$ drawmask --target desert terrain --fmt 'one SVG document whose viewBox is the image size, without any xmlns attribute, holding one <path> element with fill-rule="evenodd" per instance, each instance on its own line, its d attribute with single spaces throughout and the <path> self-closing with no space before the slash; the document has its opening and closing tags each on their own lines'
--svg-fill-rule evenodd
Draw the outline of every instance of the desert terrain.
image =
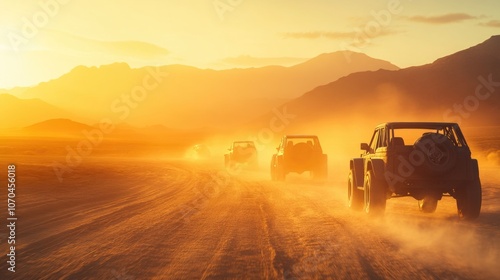
<svg viewBox="0 0 500 280">
<path fill-rule="evenodd" d="M 324 183 L 313 181 L 305 174 L 288 176 L 285 182 L 270 181 L 268 155 L 261 154 L 259 170 L 228 171 L 224 167 L 222 154 L 213 151 L 211 159 L 199 159 L 177 152 L 179 147 L 153 150 L 150 145 L 143 145 L 143 154 L 117 154 L 108 147 L 117 146 L 121 151 L 134 148 L 136 152 L 141 150 L 137 143 L 118 143 L 106 141 L 59 180 L 53 169 L 54 162 L 63 162 L 65 157 L 64 146 L 74 143 L 75 139 L 38 139 L 35 144 L 26 140 L 3 137 L 3 154 L 0 158 L 1 168 L 7 170 L 7 164 L 16 164 L 17 180 L 17 213 L 16 274 L 8 273 L 6 261 L 0 264 L 0 275 L 9 279 L 316 279 L 498 279 L 500 250 L 500 177 L 497 158 L 478 149 L 474 155 L 479 156 L 483 195 L 483 207 L 478 219 L 471 222 L 458 221 L 454 198 L 443 197 L 435 214 L 425 214 L 418 211 L 417 202 L 412 198 L 389 199 L 385 217 L 371 220 L 365 213 L 349 210 L 346 205 L 347 157 L 330 154 L 329 180 Z M 475 138 L 486 147 L 499 145 L 490 139 Z M 0 196 L 7 197 L 6 189 L 2 188 Z M 6 242 L 2 242 L 2 251 L 8 250 Z M 323 139 L 323 146 L 327 147 L 330 139 Z M 2 240 L 8 236 L 2 231 Z"/>
<path fill-rule="evenodd" d="M 96 1 L 38 0 L 34 1 L 3 1 L 0 32 L 0 279 L 288 279 L 500 279 L 500 2 L 489 0 L 478 5 L 469 1 L 286 1 Z M 349 159 L 361 156 L 361 146 L 368 159 L 356 182 L 365 174 L 364 196 L 351 196 L 355 209 L 362 197 L 366 211 L 351 210 L 348 204 Z M 373 131 L 377 125 L 388 122 L 437 122 L 442 124 L 410 132 L 414 139 Z M 372 215 L 385 204 L 386 181 L 391 174 L 408 179 L 390 192 L 426 199 L 422 212 L 413 197 L 388 198 L 385 214 Z M 467 146 L 478 163 L 483 203 L 478 217 L 480 188 Z M 427 146 L 430 133 L 441 140 Z M 459 218 L 455 199 L 448 194 L 461 198 Z M 303 174 L 285 174 L 294 168 Z M 444 194 L 433 214 L 435 202 Z M 456 187 L 467 182 L 467 190 Z"/>
</svg>

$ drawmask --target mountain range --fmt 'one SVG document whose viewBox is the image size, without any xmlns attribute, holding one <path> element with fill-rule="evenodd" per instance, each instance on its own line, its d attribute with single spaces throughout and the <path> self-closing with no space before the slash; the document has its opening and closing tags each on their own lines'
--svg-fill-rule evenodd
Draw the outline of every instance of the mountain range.
<svg viewBox="0 0 500 280">
<path fill-rule="evenodd" d="M 312 123 L 334 124 L 339 122 L 343 124 L 355 122 L 368 124 L 372 127 L 381 122 L 394 121 L 436 121 L 457 122 L 465 126 L 500 126 L 500 36 L 493 36 L 480 44 L 439 59 L 430 64 L 397 70 L 381 70 L 369 72 L 359 72 L 348 75 L 330 83 L 318 87 L 291 101 L 284 104 L 280 110 L 286 109 L 288 113 L 295 116 L 289 128 L 302 127 Z M 273 114 L 269 113 L 257 122 L 257 127 L 265 126 Z"/>
<path fill-rule="evenodd" d="M 346 59 L 344 51 L 322 55 L 291 67 L 273 66 L 255 68 L 220 70 L 202 69 L 181 65 L 173 65 L 133 69 L 123 62 L 97 67 L 78 66 L 68 73 L 56 79 L 23 89 L 11 90 L 22 98 L 35 98 L 40 99 L 64 111 L 74 113 L 73 120 L 88 123 L 96 122 L 107 117 L 117 123 L 123 122 L 139 126 L 145 126 L 159 124 L 174 128 L 225 127 L 233 127 L 249 121 L 283 103 L 297 97 L 319 85 L 328 83 L 348 74 L 360 71 L 372 71 L 380 69 L 396 70 L 398 67 L 386 61 L 375 59 L 359 53 L 348 53 L 350 60 Z M 33 118 L 33 122 L 55 117 L 51 114 L 44 118 Z M 68 116 L 61 113 L 56 117 L 65 118 Z"/>
<path fill-rule="evenodd" d="M 5 118 L 0 119 L 0 129 L 13 128 L 18 128 L 30 125 L 40 121 L 55 118 L 59 118 L 63 117 L 68 118 L 77 118 L 77 116 L 60 108 L 52 105 L 37 98 L 29 99 L 21 99 L 9 94 L 0 94 L 0 111 Z"/>
<path fill-rule="evenodd" d="M 7 91 L 18 96 L 0 95 L 0 110 L 10 117 L 0 121 L 0 128 L 24 126 L 49 119 L 68 119 L 93 125 L 103 119 L 110 119 L 116 124 L 125 123 L 140 127 L 150 127 L 149 132 L 172 130 L 165 128 L 184 129 L 205 128 L 205 132 L 213 128 L 244 128 L 262 129 L 270 126 L 270 121 L 277 117 L 276 112 L 287 112 L 292 117 L 283 131 L 303 131 L 319 125 L 355 130 L 360 123 L 372 127 L 378 123 L 389 121 L 454 121 L 466 126 L 500 126 L 500 36 L 493 36 L 482 43 L 439 59 L 429 64 L 401 69 L 386 61 L 371 58 L 363 54 L 349 53 L 351 61 L 346 60 L 345 53 L 339 52 L 321 55 L 308 61 L 291 67 L 271 66 L 256 68 L 221 70 L 199 69 L 191 66 L 173 65 L 132 69 L 125 62 L 97 67 L 79 66 L 59 78 L 32 87 Z"/>
</svg>

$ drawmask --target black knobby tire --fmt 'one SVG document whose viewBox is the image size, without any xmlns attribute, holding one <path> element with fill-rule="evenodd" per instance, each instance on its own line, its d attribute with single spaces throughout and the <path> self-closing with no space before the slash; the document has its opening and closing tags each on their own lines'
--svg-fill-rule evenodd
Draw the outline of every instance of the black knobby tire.
<svg viewBox="0 0 500 280">
<path fill-rule="evenodd" d="M 364 190 L 364 204 L 365 212 L 370 215 L 379 216 L 384 214 L 386 206 L 386 192 L 383 183 L 380 179 L 375 178 L 373 172 L 370 170 L 368 170 L 365 175 Z"/>
<path fill-rule="evenodd" d="M 276 172 L 276 180 L 279 181 L 285 181 L 286 177 L 285 171 L 284 171 L 283 167 L 277 167 Z"/>
<path fill-rule="evenodd" d="M 456 165 L 458 156 L 458 152 L 457 148 L 447 136 L 437 133 L 428 133 L 417 139 L 414 145 L 415 149 L 423 153 L 425 160 L 422 165 L 421 169 L 424 173 L 432 175 L 437 175 L 445 173 L 451 170 Z"/>
<path fill-rule="evenodd" d="M 479 216 L 481 208 L 482 200 L 482 192 L 480 180 L 481 179 L 477 178 L 468 183 L 463 189 L 459 190 L 456 198 L 458 215 L 461 220 L 474 220 Z"/>
<path fill-rule="evenodd" d="M 427 196 L 423 199 L 418 201 L 419 210 L 424 213 L 433 213 L 436 211 L 438 202 L 438 201 L 439 200 L 432 196 Z"/>
<path fill-rule="evenodd" d="M 311 166 L 314 162 L 314 152 L 312 146 L 311 148 L 308 144 L 301 142 L 303 143 L 298 143 L 294 145 L 292 149 L 287 155 L 289 160 L 295 163 L 297 163 L 306 166 Z"/>
<path fill-rule="evenodd" d="M 357 185 L 354 176 L 352 169 L 351 169 L 348 176 L 348 207 L 351 209 L 359 211 L 363 208 L 363 199 L 364 199 L 362 190 L 357 189 Z"/>
</svg>

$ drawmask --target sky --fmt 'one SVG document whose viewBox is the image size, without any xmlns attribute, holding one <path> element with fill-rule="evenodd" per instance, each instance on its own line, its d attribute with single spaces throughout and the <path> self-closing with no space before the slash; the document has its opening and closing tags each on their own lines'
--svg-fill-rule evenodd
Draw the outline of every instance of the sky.
<svg viewBox="0 0 500 280">
<path fill-rule="evenodd" d="M 118 62 L 126 62 L 133 67 L 152 65 L 182 64 L 203 68 L 221 69 L 255 67 L 270 65 L 293 65 L 324 53 L 347 50 L 365 53 L 372 57 L 387 60 L 402 68 L 430 63 L 439 58 L 480 43 L 492 36 L 500 33 L 500 0 L 440 0 L 356 0 L 352 1 L 326 0 L 307 1 L 303 0 L 110 0 L 24 0 L 20 1 L 0 0 L 0 88 L 10 88 L 18 86 L 30 86 L 59 77 L 79 65 L 96 66 Z"/>
</svg>

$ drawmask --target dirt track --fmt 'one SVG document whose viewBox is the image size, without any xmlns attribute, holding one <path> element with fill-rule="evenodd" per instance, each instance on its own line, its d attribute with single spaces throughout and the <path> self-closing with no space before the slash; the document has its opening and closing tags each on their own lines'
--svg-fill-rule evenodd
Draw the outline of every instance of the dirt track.
<svg viewBox="0 0 500 280">
<path fill-rule="evenodd" d="M 383 219 L 370 220 L 362 213 L 349 211 L 345 204 L 345 176 L 324 184 L 313 183 L 305 176 L 290 176 L 284 184 L 269 181 L 267 171 L 249 171 L 233 176 L 214 165 L 181 161 L 87 160 L 59 185 L 49 165 L 19 164 L 18 169 L 18 241 L 16 273 L 8 273 L 5 254 L 0 265 L 0 279 L 238 279 L 500 279 L 500 203 L 500 185 L 492 170 L 482 170 L 484 198 L 483 213 L 475 223 L 457 221 L 454 199 L 446 197 L 441 201 L 435 214 L 427 215 L 418 212 L 415 200 L 409 198 L 389 200 L 387 213 Z M 2 240 L 2 252 L 8 249 Z"/>
</svg>

